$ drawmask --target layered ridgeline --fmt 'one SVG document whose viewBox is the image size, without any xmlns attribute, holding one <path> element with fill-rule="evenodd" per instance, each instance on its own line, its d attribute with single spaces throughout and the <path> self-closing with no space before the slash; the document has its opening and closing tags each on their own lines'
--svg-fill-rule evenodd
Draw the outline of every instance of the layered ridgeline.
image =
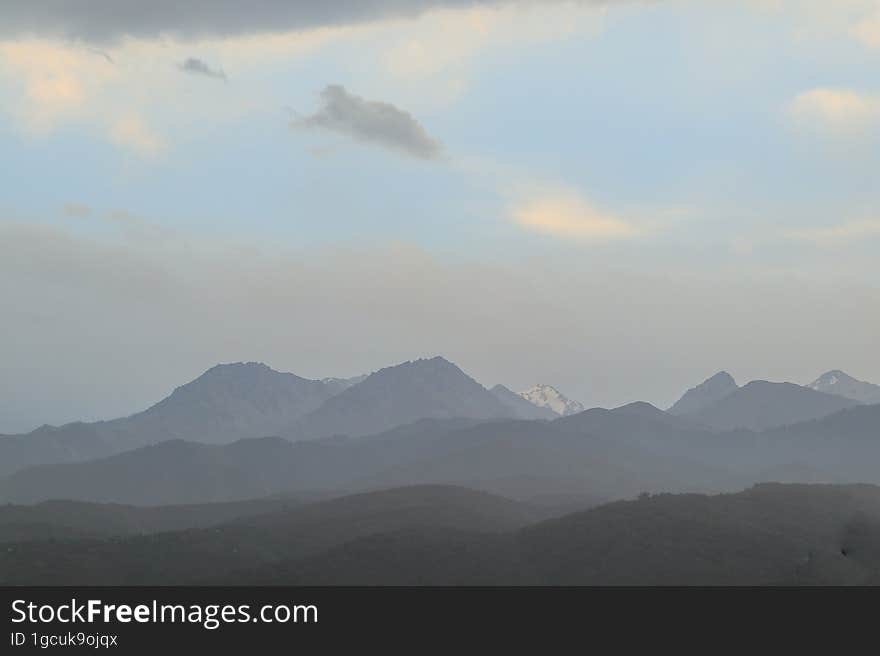
<svg viewBox="0 0 880 656">
<path fill-rule="evenodd" d="M 312 380 L 280 372 L 258 363 L 242 363 L 216 366 L 188 384 L 178 387 L 166 398 L 146 410 L 126 418 L 90 423 L 74 423 L 59 427 L 46 426 L 25 435 L 0 437 L 0 475 L 31 465 L 84 461 L 170 440 L 183 440 L 222 445 L 240 439 L 282 435 L 292 439 L 316 438 L 338 434 L 359 435 L 373 433 L 424 418 L 462 417 L 483 419 L 524 416 L 523 406 L 512 408 L 445 359 L 435 358 L 408 362 L 357 378 Z M 535 412 L 545 417 L 545 411 L 535 406 Z"/>
<path fill-rule="evenodd" d="M 854 407 L 823 418 L 765 431 L 716 431 L 683 417 L 674 416 L 643 402 L 611 410 L 595 409 L 551 421 L 456 419 L 426 419 L 370 436 L 326 438 L 293 442 L 280 438 L 246 439 L 223 446 L 176 440 L 88 462 L 34 466 L 0 479 L 0 502 L 31 503 L 57 498 L 145 505 L 216 502 L 281 494 L 303 495 L 431 483 L 464 486 L 543 505 L 567 506 L 632 496 L 644 491 L 700 492 L 731 491 L 762 481 L 811 482 L 880 482 L 876 461 L 880 461 L 880 405 Z"/>
<path fill-rule="evenodd" d="M 190 504 L 150 507 L 142 507 L 119 504 L 100 504 L 77 501 L 48 501 L 33 505 L 21 505 L 7 504 L 0 506 L 0 543 L 25 542 L 52 540 L 94 539 L 210 527 L 245 517 L 275 513 L 292 509 L 314 499 L 310 497 L 297 498 L 285 496 L 223 503 Z"/>
<path fill-rule="evenodd" d="M 0 550 L 0 585 L 253 584 L 286 585 L 776 585 L 880 584 L 880 488 L 869 486 L 790 485 L 764 484 L 736 494 L 716 496 L 692 495 L 643 495 L 637 500 L 616 502 L 552 518 L 526 504 L 460 487 L 420 486 L 378 491 L 235 518 L 214 526 L 104 538 L 5 542 Z"/>
<path fill-rule="evenodd" d="M 701 492 L 732 491 L 760 481 L 821 482 L 880 482 L 876 463 L 880 457 L 880 407 L 790 384 L 756 381 L 740 387 L 724 373 L 689 391 L 669 413 L 640 402 L 612 410 L 594 409 L 562 417 L 550 408 L 540 407 L 501 386 L 489 391 L 446 360 L 434 357 L 387 368 L 357 380 L 311 381 L 253 364 L 218 366 L 147 411 L 123 420 L 47 429 L 26 436 L 0 438 L 4 476 L 0 476 L 0 502 L 29 503 L 58 499 L 148 505 L 223 502 L 281 494 L 333 493 L 428 483 L 465 486 L 541 504 L 574 507 L 579 503 L 621 498 L 647 491 Z"/>
<path fill-rule="evenodd" d="M 789 383 L 778 383 L 763 381 L 753 381 L 740 388 L 728 373 L 720 372 L 699 385 L 689 390 L 669 409 L 670 413 L 718 430 L 746 429 L 751 430 L 766 430 L 800 422 L 821 418 L 842 410 L 858 405 L 860 401 Z"/>
</svg>

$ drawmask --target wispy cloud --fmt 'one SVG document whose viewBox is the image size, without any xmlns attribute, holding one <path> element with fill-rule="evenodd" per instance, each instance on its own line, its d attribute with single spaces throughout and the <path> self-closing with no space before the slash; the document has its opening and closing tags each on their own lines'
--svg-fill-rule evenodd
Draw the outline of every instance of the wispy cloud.
<svg viewBox="0 0 880 656">
<path fill-rule="evenodd" d="M 851 34 L 869 48 L 880 49 L 880 7 L 879 5 L 876 12 L 863 18 L 851 28 Z"/>
<path fill-rule="evenodd" d="M 78 203 L 67 203 L 63 206 L 62 210 L 65 216 L 76 218 L 88 218 L 91 214 L 91 209 L 86 205 Z"/>
<path fill-rule="evenodd" d="M 116 121 L 111 127 L 109 137 L 115 145 L 123 147 L 144 158 L 155 159 L 165 154 L 167 150 L 167 144 L 165 140 L 148 126 L 140 116 L 133 114 Z"/>
<path fill-rule="evenodd" d="M 880 120 L 880 98 L 873 95 L 847 89 L 817 88 L 798 95 L 790 105 L 790 114 L 801 125 L 814 128 L 829 129 L 840 132 L 860 131 Z"/>
<path fill-rule="evenodd" d="M 880 220 L 862 220 L 821 227 L 817 227 L 789 230 L 785 234 L 788 238 L 793 239 L 812 242 L 818 244 L 828 244 L 848 242 L 853 240 L 871 237 L 880 237 Z"/>
<path fill-rule="evenodd" d="M 440 158 L 442 151 L 440 143 L 430 137 L 424 128 L 411 114 L 385 102 L 366 100 L 350 93 L 341 85 L 330 85 L 320 94 L 324 105 L 314 114 L 291 121 L 291 126 L 297 128 L 326 130 L 344 135 L 360 141 L 385 147 L 418 158 L 430 160 Z"/>
<path fill-rule="evenodd" d="M 533 198 L 517 205 L 510 212 L 512 219 L 519 225 L 528 230 L 560 238 L 596 242 L 603 242 L 636 238 L 643 232 L 633 224 L 617 216 L 599 210 L 588 201 L 572 191 L 564 190 Z"/>
<path fill-rule="evenodd" d="M 190 57 L 177 66 L 182 72 L 209 77 L 226 81 L 228 81 L 227 75 L 222 69 L 214 68 L 209 65 L 205 62 L 197 58 Z"/>
</svg>

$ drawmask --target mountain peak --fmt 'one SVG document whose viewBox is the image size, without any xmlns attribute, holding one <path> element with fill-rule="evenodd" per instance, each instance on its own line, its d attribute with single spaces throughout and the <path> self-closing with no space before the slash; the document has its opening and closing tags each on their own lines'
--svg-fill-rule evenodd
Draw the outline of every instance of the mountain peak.
<svg viewBox="0 0 880 656">
<path fill-rule="evenodd" d="M 243 373 L 244 372 L 279 373 L 263 363 L 254 361 L 244 362 L 220 363 L 208 369 L 200 378 L 206 376 L 216 376 Z"/>
<path fill-rule="evenodd" d="M 873 404 L 880 403 L 880 386 L 856 379 L 840 370 L 831 370 L 806 386 L 813 390 L 839 396 L 864 403 Z"/>
<path fill-rule="evenodd" d="M 291 428 L 289 436 L 299 438 L 322 437 L 330 435 L 360 436 L 379 432 L 426 418 L 444 419 L 449 418 L 495 419 L 515 416 L 515 412 L 453 363 L 441 357 L 414 360 L 381 369 L 371 374 L 361 382 L 348 388 L 330 399 Z"/>
<path fill-rule="evenodd" d="M 738 389 L 735 379 L 727 371 L 720 371 L 709 378 L 699 385 L 689 389 L 669 410 L 670 415 L 683 415 L 695 413 L 724 398 Z"/>
<path fill-rule="evenodd" d="M 324 383 L 305 379 L 290 373 L 279 372 L 262 363 L 254 362 L 238 362 L 216 365 L 194 380 L 176 388 L 171 394 L 148 409 L 130 418 L 138 427 L 137 433 L 152 437 L 151 442 L 160 437 L 177 437 L 208 442 L 227 442 L 237 439 L 274 435 L 300 417 L 316 408 L 334 393 Z"/>
<path fill-rule="evenodd" d="M 552 410 L 557 414 L 561 416 L 567 416 L 583 412 L 585 408 L 581 403 L 571 400 L 565 396 L 554 387 L 546 384 L 538 384 L 527 390 L 519 393 L 520 397 L 541 408 L 548 408 Z"/>
<path fill-rule="evenodd" d="M 722 370 L 711 377 L 705 383 L 724 384 L 731 384 L 736 385 L 736 382 L 732 375 L 726 371 Z"/>
</svg>

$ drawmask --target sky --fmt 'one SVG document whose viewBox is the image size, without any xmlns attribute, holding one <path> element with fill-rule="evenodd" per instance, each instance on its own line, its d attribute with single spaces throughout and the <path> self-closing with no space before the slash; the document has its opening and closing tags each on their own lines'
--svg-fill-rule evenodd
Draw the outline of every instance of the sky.
<svg viewBox="0 0 880 656">
<path fill-rule="evenodd" d="M 0 5 L 0 433 L 21 432 L 49 423 L 110 418 L 141 410 L 219 362 L 256 361 L 306 377 L 351 376 L 419 357 L 444 355 L 488 387 L 500 382 L 516 390 L 546 382 L 589 406 L 615 406 L 639 399 L 668 406 L 686 389 L 724 368 L 738 378 L 808 382 L 831 368 L 880 383 L 880 0 L 631 0 L 468 0 L 256 1 L 6 0 Z"/>
</svg>

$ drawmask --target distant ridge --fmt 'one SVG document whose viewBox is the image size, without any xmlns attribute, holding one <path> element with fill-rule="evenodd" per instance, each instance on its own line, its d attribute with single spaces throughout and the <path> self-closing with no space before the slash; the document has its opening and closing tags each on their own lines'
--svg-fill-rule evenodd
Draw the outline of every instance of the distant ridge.
<svg viewBox="0 0 880 656">
<path fill-rule="evenodd" d="M 27 434 L 0 438 L 0 476 L 31 465 L 84 461 L 170 440 L 187 440 L 213 444 L 223 444 L 246 438 L 276 435 L 295 420 L 318 407 L 335 393 L 333 388 L 321 382 L 274 370 L 262 363 L 249 362 L 216 365 L 194 380 L 177 388 L 167 397 L 146 410 L 125 418 L 90 423 L 76 422 L 59 427 L 45 426 Z"/>
<path fill-rule="evenodd" d="M 699 385 L 688 390 L 668 411 L 673 415 L 685 415 L 695 413 L 731 394 L 738 389 L 738 385 L 732 376 L 725 371 L 721 371 Z"/>
<path fill-rule="evenodd" d="M 747 429 L 760 431 L 821 418 L 856 405 L 858 402 L 789 383 L 775 383 L 764 381 L 753 381 L 716 402 L 688 415 L 688 418 L 719 430 Z"/>
<path fill-rule="evenodd" d="M 407 362 L 377 371 L 361 382 L 346 389 L 289 427 L 283 434 L 293 439 L 304 439 L 337 435 L 360 436 L 383 431 L 422 419 L 464 418 L 483 419 L 509 418 L 514 416 L 514 411 L 456 366 L 441 356 Z"/>
</svg>

